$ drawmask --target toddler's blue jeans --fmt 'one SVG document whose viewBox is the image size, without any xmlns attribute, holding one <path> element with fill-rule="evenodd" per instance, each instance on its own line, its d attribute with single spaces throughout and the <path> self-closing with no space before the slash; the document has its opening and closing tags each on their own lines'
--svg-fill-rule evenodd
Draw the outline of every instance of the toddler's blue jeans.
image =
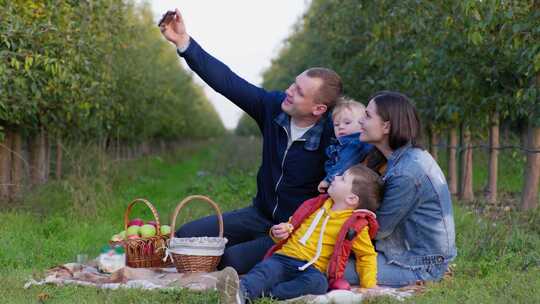
<svg viewBox="0 0 540 304">
<path fill-rule="evenodd" d="M 279 300 L 291 299 L 308 294 L 326 294 L 328 287 L 327 277 L 312 265 L 303 271 L 297 268 L 307 263 L 290 257 L 278 254 L 277 253 L 259 263 L 248 273 L 242 277 L 240 282 L 241 288 L 245 293 L 247 299 L 255 299 L 264 296 L 270 296 Z"/>
</svg>

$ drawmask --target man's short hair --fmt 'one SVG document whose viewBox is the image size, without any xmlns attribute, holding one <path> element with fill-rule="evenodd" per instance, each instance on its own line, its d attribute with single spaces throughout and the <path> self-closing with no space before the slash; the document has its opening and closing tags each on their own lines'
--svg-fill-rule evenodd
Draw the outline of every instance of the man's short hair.
<svg viewBox="0 0 540 304">
<path fill-rule="evenodd" d="M 343 86 L 341 78 L 336 72 L 332 70 L 327 68 L 317 67 L 313 67 L 306 70 L 306 75 L 312 78 L 318 78 L 322 80 L 321 85 L 315 97 L 315 102 L 321 104 L 325 104 L 330 110 L 334 107 L 338 99 L 342 94 L 343 90 Z"/>
<path fill-rule="evenodd" d="M 353 178 L 351 192 L 359 197 L 359 204 L 358 208 L 365 209 L 375 212 L 379 207 L 381 202 L 383 189 L 383 182 L 379 175 L 367 167 L 361 164 L 358 164 L 347 169 Z"/>
<path fill-rule="evenodd" d="M 345 96 L 342 96 L 338 98 L 337 102 L 332 111 L 332 119 L 334 119 L 335 120 L 338 115 L 345 110 L 350 110 L 348 111 L 354 112 L 365 113 L 365 105 L 355 100 Z"/>
</svg>

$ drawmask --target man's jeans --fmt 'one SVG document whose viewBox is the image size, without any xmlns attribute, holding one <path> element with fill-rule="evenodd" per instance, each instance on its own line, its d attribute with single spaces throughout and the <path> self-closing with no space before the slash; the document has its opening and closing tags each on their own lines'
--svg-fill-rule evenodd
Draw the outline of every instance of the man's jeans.
<svg viewBox="0 0 540 304">
<path fill-rule="evenodd" d="M 233 267 L 240 274 L 246 273 L 256 264 L 261 261 L 265 254 L 274 243 L 268 234 L 273 223 L 265 217 L 255 207 L 251 206 L 245 208 L 223 213 L 224 231 L 224 235 L 228 240 L 227 246 L 218 268 L 223 268 L 229 266 Z M 187 223 L 178 229 L 175 234 L 180 237 L 218 236 L 219 229 L 216 215 L 206 217 Z"/>
<path fill-rule="evenodd" d="M 282 255 L 278 254 L 273 254 L 272 256 L 259 263 L 248 273 L 242 277 L 240 283 L 242 292 L 245 292 L 246 298 L 253 300 L 265 296 L 271 296 L 280 300 L 290 299 L 308 294 L 326 294 L 328 287 L 327 277 L 312 265 L 303 271 L 299 270 L 298 267 L 303 266 L 306 262 Z"/>
</svg>

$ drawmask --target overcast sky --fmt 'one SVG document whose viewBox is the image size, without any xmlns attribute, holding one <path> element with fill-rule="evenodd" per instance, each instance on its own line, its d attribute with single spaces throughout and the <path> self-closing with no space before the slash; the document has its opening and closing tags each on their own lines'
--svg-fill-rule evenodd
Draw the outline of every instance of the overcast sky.
<svg viewBox="0 0 540 304">
<path fill-rule="evenodd" d="M 262 81 L 261 73 L 270 66 L 271 59 L 276 57 L 284 39 L 292 32 L 292 26 L 309 6 L 309 0 L 230 0 L 226 1 L 194 0 L 153 0 L 151 4 L 157 20 L 167 9 L 179 8 L 182 13 L 189 34 L 199 42 L 205 50 L 222 61 L 238 74 L 250 82 L 259 85 Z M 206 94 L 214 105 L 227 128 L 234 128 L 242 113 L 240 109 L 223 97 L 204 85 Z M 171 51 L 175 51 L 172 44 Z"/>
</svg>

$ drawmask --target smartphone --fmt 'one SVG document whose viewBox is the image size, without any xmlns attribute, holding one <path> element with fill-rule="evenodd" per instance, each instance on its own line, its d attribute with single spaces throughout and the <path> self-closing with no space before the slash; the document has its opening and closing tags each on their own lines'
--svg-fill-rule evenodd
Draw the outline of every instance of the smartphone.
<svg viewBox="0 0 540 304">
<path fill-rule="evenodd" d="M 162 17 L 159 22 L 158 25 L 158 27 L 162 27 L 161 26 L 165 21 L 169 22 L 168 21 L 175 16 L 176 12 L 174 11 L 167 11 Z"/>
</svg>

